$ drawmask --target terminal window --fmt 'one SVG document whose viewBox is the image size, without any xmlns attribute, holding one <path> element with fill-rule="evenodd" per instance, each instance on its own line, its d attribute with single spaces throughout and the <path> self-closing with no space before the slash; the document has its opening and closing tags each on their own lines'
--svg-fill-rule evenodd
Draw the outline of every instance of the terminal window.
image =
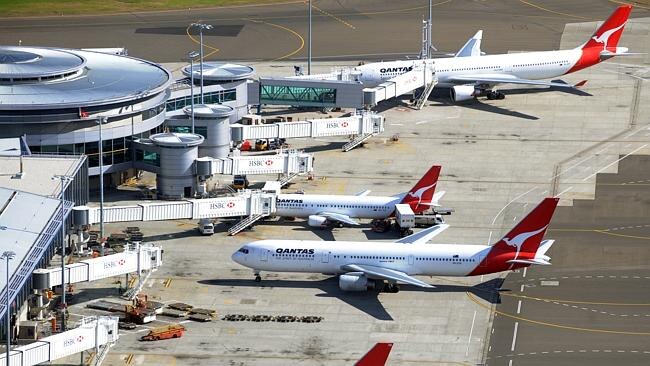
<svg viewBox="0 0 650 366">
<path fill-rule="evenodd" d="M 204 104 L 219 104 L 224 102 L 233 101 L 237 100 L 236 89 L 231 89 L 229 90 L 224 90 L 204 93 Z M 191 96 L 185 96 L 183 97 L 169 99 L 166 104 L 166 110 L 169 111 L 177 110 L 185 107 L 191 105 Z M 199 94 L 195 94 L 194 99 L 194 104 L 201 104 L 201 98 Z"/>
<path fill-rule="evenodd" d="M 189 126 L 168 126 L 168 128 L 169 132 L 180 133 L 191 133 L 191 127 Z M 205 126 L 195 126 L 194 133 L 202 136 L 207 139 L 207 127 Z"/>
<path fill-rule="evenodd" d="M 158 153 L 147 151 L 140 149 L 136 149 L 135 152 L 135 160 L 138 161 L 144 162 L 144 163 L 160 167 L 160 158 Z"/>
<path fill-rule="evenodd" d="M 280 86 L 262 85 L 260 91 L 260 103 L 265 104 L 277 104 L 277 102 L 287 102 L 287 104 L 296 105 L 336 105 L 336 89 L 332 88 L 308 87 Z"/>
</svg>

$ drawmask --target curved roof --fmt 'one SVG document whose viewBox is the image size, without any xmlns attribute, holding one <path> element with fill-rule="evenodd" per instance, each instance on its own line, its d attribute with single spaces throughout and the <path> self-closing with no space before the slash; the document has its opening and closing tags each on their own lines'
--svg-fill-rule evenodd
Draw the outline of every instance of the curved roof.
<svg viewBox="0 0 650 366">
<path fill-rule="evenodd" d="M 222 81 L 220 82 L 239 80 L 250 78 L 254 74 L 255 70 L 249 66 L 237 64 L 217 62 L 203 62 L 203 69 L 204 81 Z M 196 62 L 193 66 L 193 77 L 196 81 L 200 79 L 200 64 Z M 190 72 L 191 64 L 182 69 L 182 72 L 185 76 L 190 77 Z"/>
<path fill-rule="evenodd" d="M 59 109 L 98 106 L 135 101 L 162 92 L 167 89 L 172 80 L 169 72 L 157 64 L 134 58 L 80 50 L 8 46 L 1 46 L 0 52 L 0 110 Z M 51 78 L 56 75 L 62 76 L 58 78 Z"/>
<path fill-rule="evenodd" d="M 211 118 L 226 117 L 232 115 L 234 112 L 234 108 L 226 105 L 218 104 L 194 104 L 194 113 L 195 117 L 204 118 Z M 192 108 L 191 105 L 183 108 L 184 113 L 188 116 L 191 116 L 192 112 Z"/>
<path fill-rule="evenodd" d="M 160 133 L 150 136 L 149 138 L 154 144 L 159 146 L 166 147 L 177 147 L 181 146 L 188 147 L 195 146 L 200 144 L 204 141 L 204 137 L 200 135 L 196 134 L 188 133 Z"/>
</svg>

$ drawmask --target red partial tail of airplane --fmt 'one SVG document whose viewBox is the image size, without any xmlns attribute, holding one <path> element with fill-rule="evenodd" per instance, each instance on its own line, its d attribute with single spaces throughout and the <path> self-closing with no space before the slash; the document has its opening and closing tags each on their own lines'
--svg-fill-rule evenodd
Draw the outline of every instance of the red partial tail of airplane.
<svg viewBox="0 0 650 366">
<path fill-rule="evenodd" d="M 623 54 L 627 51 L 626 47 L 617 52 L 618 48 L 617 46 L 632 9 L 632 5 L 621 5 L 610 16 L 596 31 L 586 43 L 580 47 L 582 52 L 581 56 L 575 64 L 567 73 L 571 73 L 596 64 L 613 55 Z"/>
<path fill-rule="evenodd" d="M 476 268 L 470 275 L 477 275 L 498 272 L 527 266 L 533 264 L 549 264 L 544 257 L 545 252 L 552 242 L 542 250 L 544 253 L 539 253 L 543 238 L 559 201 L 559 198 L 552 197 L 546 198 L 539 204 L 523 219 L 501 239 L 493 245 L 485 259 Z"/>
<path fill-rule="evenodd" d="M 420 213 L 427 210 L 431 205 L 432 199 L 434 195 L 439 176 L 442 167 L 437 165 L 431 167 L 417 183 L 404 197 L 401 203 L 410 205 L 413 212 Z"/>
<path fill-rule="evenodd" d="M 377 343 L 373 348 L 364 355 L 360 360 L 355 363 L 355 366 L 384 366 L 393 346 L 393 343 Z"/>
<path fill-rule="evenodd" d="M 597 30 L 587 42 L 583 45 L 582 49 L 597 48 L 601 51 L 604 50 L 615 52 L 617 46 L 632 9 L 632 5 L 622 5 L 617 8 L 610 16 Z"/>
</svg>

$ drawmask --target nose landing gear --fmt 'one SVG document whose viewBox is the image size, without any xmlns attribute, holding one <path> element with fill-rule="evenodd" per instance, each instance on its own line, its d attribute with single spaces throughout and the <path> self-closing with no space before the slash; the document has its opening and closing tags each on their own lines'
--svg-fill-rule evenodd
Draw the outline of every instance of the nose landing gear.
<svg viewBox="0 0 650 366">
<path fill-rule="evenodd" d="M 254 281 L 259 283 L 260 281 L 261 283 L 261 278 L 260 273 L 259 271 L 255 271 L 254 274 L 255 277 Z"/>
</svg>

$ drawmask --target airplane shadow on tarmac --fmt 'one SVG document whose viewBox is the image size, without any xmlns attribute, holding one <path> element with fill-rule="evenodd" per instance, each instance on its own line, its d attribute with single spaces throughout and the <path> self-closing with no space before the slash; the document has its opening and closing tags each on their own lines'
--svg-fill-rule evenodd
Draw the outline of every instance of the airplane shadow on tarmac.
<svg viewBox="0 0 650 366">
<path fill-rule="evenodd" d="M 385 293 L 375 290 L 364 292 L 344 292 L 339 288 L 337 277 L 332 277 L 322 280 L 263 280 L 257 283 L 252 279 L 221 279 L 201 280 L 197 283 L 208 285 L 231 287 L 252 287 L 275 288 L 304 288 L 319 289 L 322 293 L 314 295 L 318 297 L 325 297 L 336 298 L 379 320 L 393 321 L 393 317 L 388 313 L 381 302 L 380 296 L 399 296 L 399 294 Z M 423 288 L 407 285 L 400 285 L 400 291 L 417 291 L 433 293 L 447 293 L 468 292 L 490 303 L 496 304 L 501 303 L 500 290 L 504 280 L 500 278 L 496 278 L 473 286 L 451 285 L 439 285 L 433 284 L 436 288 Z"/>
</svg>

